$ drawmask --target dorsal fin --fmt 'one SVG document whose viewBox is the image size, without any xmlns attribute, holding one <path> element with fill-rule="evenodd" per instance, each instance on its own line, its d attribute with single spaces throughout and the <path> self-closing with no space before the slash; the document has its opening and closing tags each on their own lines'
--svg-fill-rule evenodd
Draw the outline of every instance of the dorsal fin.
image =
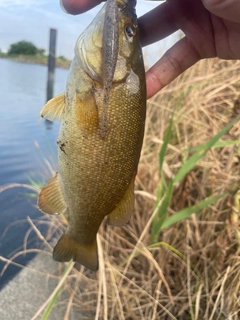
<svg viewBox="0 0 240 320">
<path fill-rule="evenodd" d="M 46 103 L 42 109 L 40 113 L 41 117 L 51 121 L 56 120 L 61 121 L 63 112 L 65 105 L 65 93 L 63 93 L 53 98 Z"/>
</svg>

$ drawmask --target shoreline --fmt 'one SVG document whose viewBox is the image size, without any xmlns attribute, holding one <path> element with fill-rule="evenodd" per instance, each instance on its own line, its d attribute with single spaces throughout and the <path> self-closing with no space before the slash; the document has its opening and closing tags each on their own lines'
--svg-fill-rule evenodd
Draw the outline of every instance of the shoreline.
<svg viewBox="0 0 240 320">
<path fill-rule="evenodd" d="M 0 55 L 0 58 L 14 61 L 32 64 L 46 65 L 47 67 L 48 63 L 48 57 L 42 56 L 27 56 L 23 55 L 15 56 Z M 63 59 L 56 58 L 56 67 L 59 68 L 65 69 L 69 69 L 71 62 L 70 60 L 61 60 Z"/>
</svg>

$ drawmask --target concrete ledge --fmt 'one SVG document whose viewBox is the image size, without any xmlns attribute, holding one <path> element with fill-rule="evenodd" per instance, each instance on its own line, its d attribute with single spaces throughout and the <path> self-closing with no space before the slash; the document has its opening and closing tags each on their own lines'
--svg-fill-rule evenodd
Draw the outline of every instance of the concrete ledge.
<svg viewBox="0 0 240 320">
<path fill-rule="evenodd" d="M 47 299 L 55 288 L 58 283 L 57 279 L 48 277 L 48 274 L 56 274 L 58 267 L 58 263 L 54 261 L 45 254 L 39 254 L 26 266 L 39 271 L 44 272 L 42 273 L 32 271 L 26 268 L 19 272 L 0 292 L 0 320 L 30 320 L 41 306 Z M 59 320 L 64 319 L 64 315 L 66 311 L 66 304 L 58 304 L 57 308 L 53 308 L 48 320 Z M 69 320 L 79 319 L 79 313 L 76 317 L 72 314 Z M 67 299 L 66 294 L 64 294 L 62 298 Z M 37 319 L 41 319 L 40 315 Z"/>
</svg>

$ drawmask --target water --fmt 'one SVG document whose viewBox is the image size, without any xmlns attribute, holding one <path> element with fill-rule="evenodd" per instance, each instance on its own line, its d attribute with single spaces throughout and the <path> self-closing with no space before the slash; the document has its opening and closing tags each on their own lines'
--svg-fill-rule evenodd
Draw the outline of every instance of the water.
<svg viewBox="0 0 240 320">
<path fill-rule="evenodd" d="M 40 119 L 39 113 L 46 100 L 47 66 L 26 64 L 3 59 L 0 59 L 0 186 L 11 183 L 29 183 L 29 179 L 42 182 L 50 177 L 50 173 L 45 162 L 44 158 L 48 159 L 54 167 L 56 164 L 56 156 L 57 152 L 56 141 L 59 128 L 59 123 L 55 122 L 53 123 Z M 31 225 L 26 220 L 28 216 L 33 220 L 43 216 L 35 207 L 37 199 L 27 195 L 28 190 L 21 188 L 13 188 L 0 193 L 0 255 L 6 258 L 10 258 L 12 254 L 22 249 L 24 241 L 24 237 Z M 56 69 L 54 95 L 64 92 L 68 70 Z M 20 269 L 11 265 L 0 279 L 0 285 L 2 286 L 8 282 Z M 14 260 L 15 262 L 26 264 L 33 256 L 28 254 L 24 256 L 22 255 Z M 27 247 L 36 247 L 35 235 L 33 231 L 30 236 L 31 240 Z M 5 264 L 0 261 L 0 272 Z"/>
</svg>

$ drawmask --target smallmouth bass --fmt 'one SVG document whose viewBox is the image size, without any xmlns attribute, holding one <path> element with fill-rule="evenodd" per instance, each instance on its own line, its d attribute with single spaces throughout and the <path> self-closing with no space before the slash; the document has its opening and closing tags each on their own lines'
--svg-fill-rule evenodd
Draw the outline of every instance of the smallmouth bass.
<svg viewBox="0 0 240 320">
<path fill-rule="evenodd" d="M 146 94 L 145 73 L 135 10 L 136 0 L 108 0 L 92 22 L 80 36 L 77 41 L 75 48 L 75 56 L 71 64 L 65 92 L 49 101 L 41 111 L 41 116 L 49 120 L 60 120 L 61 124 L 58 140 L 58 155 L 59 171 L 40 192 L 38 200 L 38 205 L 41 211 L 48 214 L 56 214 L 67 213 L 69 221 L 67 229 L 58 242 L 53 251 L 53 258 L 58 261 L 68 261 L 72 259 L 94 271 L 98 270 L 98 258 L 96 237 L 99 227 L 106 215 L 110 225 L 121 226 L 128 222 L 134 207 L 134 182 L 136 174 L 143 140 L 146 109 Z"/>
</svg>

